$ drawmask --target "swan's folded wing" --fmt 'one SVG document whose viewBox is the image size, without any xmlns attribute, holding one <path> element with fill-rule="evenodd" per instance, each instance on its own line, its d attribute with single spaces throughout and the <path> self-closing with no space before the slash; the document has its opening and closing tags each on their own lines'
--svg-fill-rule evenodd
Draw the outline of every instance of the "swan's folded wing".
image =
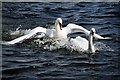
<svg viewBox="0 0 120 80">
<path fill-rule="evenodd" d="M 45 32 L 46 36 L 49 36 L 47 37 L 51 38 L 55 37 L 56 33 L 56 30 L 54 29 L 46 29 L 46 34 Z"/>
</svg>

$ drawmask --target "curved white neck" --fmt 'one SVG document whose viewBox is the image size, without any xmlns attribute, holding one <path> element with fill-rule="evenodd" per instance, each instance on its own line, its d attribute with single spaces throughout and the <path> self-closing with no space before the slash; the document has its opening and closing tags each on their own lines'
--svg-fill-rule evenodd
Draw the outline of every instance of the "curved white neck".
<svg viewBox="0 0 120 80">
<path fill-rule="evenodd" d="M 56 29 L 57 33 L 61 31 L 59 24 L 55 24 Z"/>
<path fill-rule="evenodd" d="M 56 30 L 56 37 L 60 39 L 65 38 L 67 38 L 67 34 L 62 30 L 61 31 L 60 27 L 58 23 L 56 26 L 55 24 Z"/>
<path fill-rule="evenodd" d="M 88 49 L 88 51 L 91 53 L 95 53 L 95 51 L 93 43 L 93 35 L 90 34 L 89 37 L 89 41 L 88 46 L 89 44 Z"/>
</svg>

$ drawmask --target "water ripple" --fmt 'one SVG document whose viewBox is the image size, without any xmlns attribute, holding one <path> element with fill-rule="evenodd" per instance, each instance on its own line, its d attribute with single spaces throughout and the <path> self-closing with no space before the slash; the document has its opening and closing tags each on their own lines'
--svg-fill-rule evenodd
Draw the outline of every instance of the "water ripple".
<svg viewBox="0 0 120 80">
<path fill-rule="evenodd" d="M 110 40 L 95 40 L 95 45 L 99 48 L 96 52 L 95 54 L 91 54 L 85 53 L 81 54 L 75 51 L 70 51 L 66 49 L 64 49 L 59 46 L 56 47 L 58 48 L 51 47 L 55 49 L 51 51 L 49 45 L 50 47 L 50 41 L 48 41 L 48 49 L 43 49 L 45 48 L 47 44 L 38 44 L 34 43 L 34 39 L 27 40 L 22 43 L 17 44 L 12 46 L 2 46 L 2 80 L 35 80 L 39 79 L 46 80 L 46 79 L 51 80 L 60 80 L 67 80 L 65 79 L 72 80 L 86 80 L 90 79 L 98 80 L 102 79 L 111 80 L 118 80 L 120 77 L 119 72 L 119 68 L 118 66 L 120 62 L 119 59 L 120 42 L 119 31 L 120 20 L 119 19 L 119 3 L 115 2 L 102 2 L 98 3 L 90 2 L 92 3 L 86 2 L 75 3 L 69 2 L 65 3 L 63 2 L 55 3 L 57 2 L 47 3 L 42 2 L 40 3 L 15 3 L 13 2 L 9 3 L 5 2 L 7 3 L 2 3 L 2 24 L 3 28 L 2 37 L 3 40 L 11 40 L 15 38 L 21 36 L 11 36 L 9 31 L 13 31 L 21 25 L 22 26 L 19 30 L 32 29 L 38 26 L 47 27 L 50 25 L 54 25 L 54 22 L 57 17 L 61 17 L 63 20 L 63 25 L 66 25 L 71 22 L 82 26 L 88 29 L 92 28 L 92 27 L 96 28 L 97 33 L 103 36 L 108 37 L 106 36 L 114 38 Z M 74 34 L 77 35 L 79 34 Z"/>
</svg>

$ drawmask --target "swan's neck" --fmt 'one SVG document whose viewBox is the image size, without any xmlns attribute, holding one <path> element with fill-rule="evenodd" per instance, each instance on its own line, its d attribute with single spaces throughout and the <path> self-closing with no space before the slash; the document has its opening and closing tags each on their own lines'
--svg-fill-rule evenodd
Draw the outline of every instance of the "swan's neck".
<svg viewBox="0 0 120 80">
<path fill-rule="evenodd" d="M 60 28 L 59 23 L 58 25 L 57 23 L 56 28 L 57 33 L 62 31 Z"/>
<path fill-rule="evenodd" d="M 95 53 L 95 51 L 93 43 L 93 37 L 90 33 L 89 37 L 89 41 L 88 45 L 89 45 L 88 49 L 90 53 Z"/>
<path fill-rule="evenodd" d="M 56 26 L 56 37 L 60 39 L 64 38 L 68 38 L 67 37 L 66 33 L 62 30 L 61 31 L 60 27 L 58 23 Z"/>
</svg>

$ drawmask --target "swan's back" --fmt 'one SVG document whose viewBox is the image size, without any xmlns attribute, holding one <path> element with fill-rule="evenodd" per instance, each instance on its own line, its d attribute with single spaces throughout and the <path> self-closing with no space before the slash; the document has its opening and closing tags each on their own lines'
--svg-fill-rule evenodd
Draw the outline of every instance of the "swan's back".
<svg viewBox="0 0 120 80">
<path fill-rule="evenodd" d="M 67 48 L 69 49 L 73 48 L 72 49 L 79 52 L 80 51 L 87 51 L 88 49 L 88 40 L 86 40 L 86 39 L 79 36 L 78 37 L 70 39 L 67 44 Z"/>
<path fill-rule="evenodd" d="M 71 39 L 71 41 L 72 41 L 74 46 L 79 46 L 77 47 L 84 49 L 82 50 L 87 50 L 88 48 L 88 41 L 86 39 L 79 36 L 74 39 Z"/>
</svg>

